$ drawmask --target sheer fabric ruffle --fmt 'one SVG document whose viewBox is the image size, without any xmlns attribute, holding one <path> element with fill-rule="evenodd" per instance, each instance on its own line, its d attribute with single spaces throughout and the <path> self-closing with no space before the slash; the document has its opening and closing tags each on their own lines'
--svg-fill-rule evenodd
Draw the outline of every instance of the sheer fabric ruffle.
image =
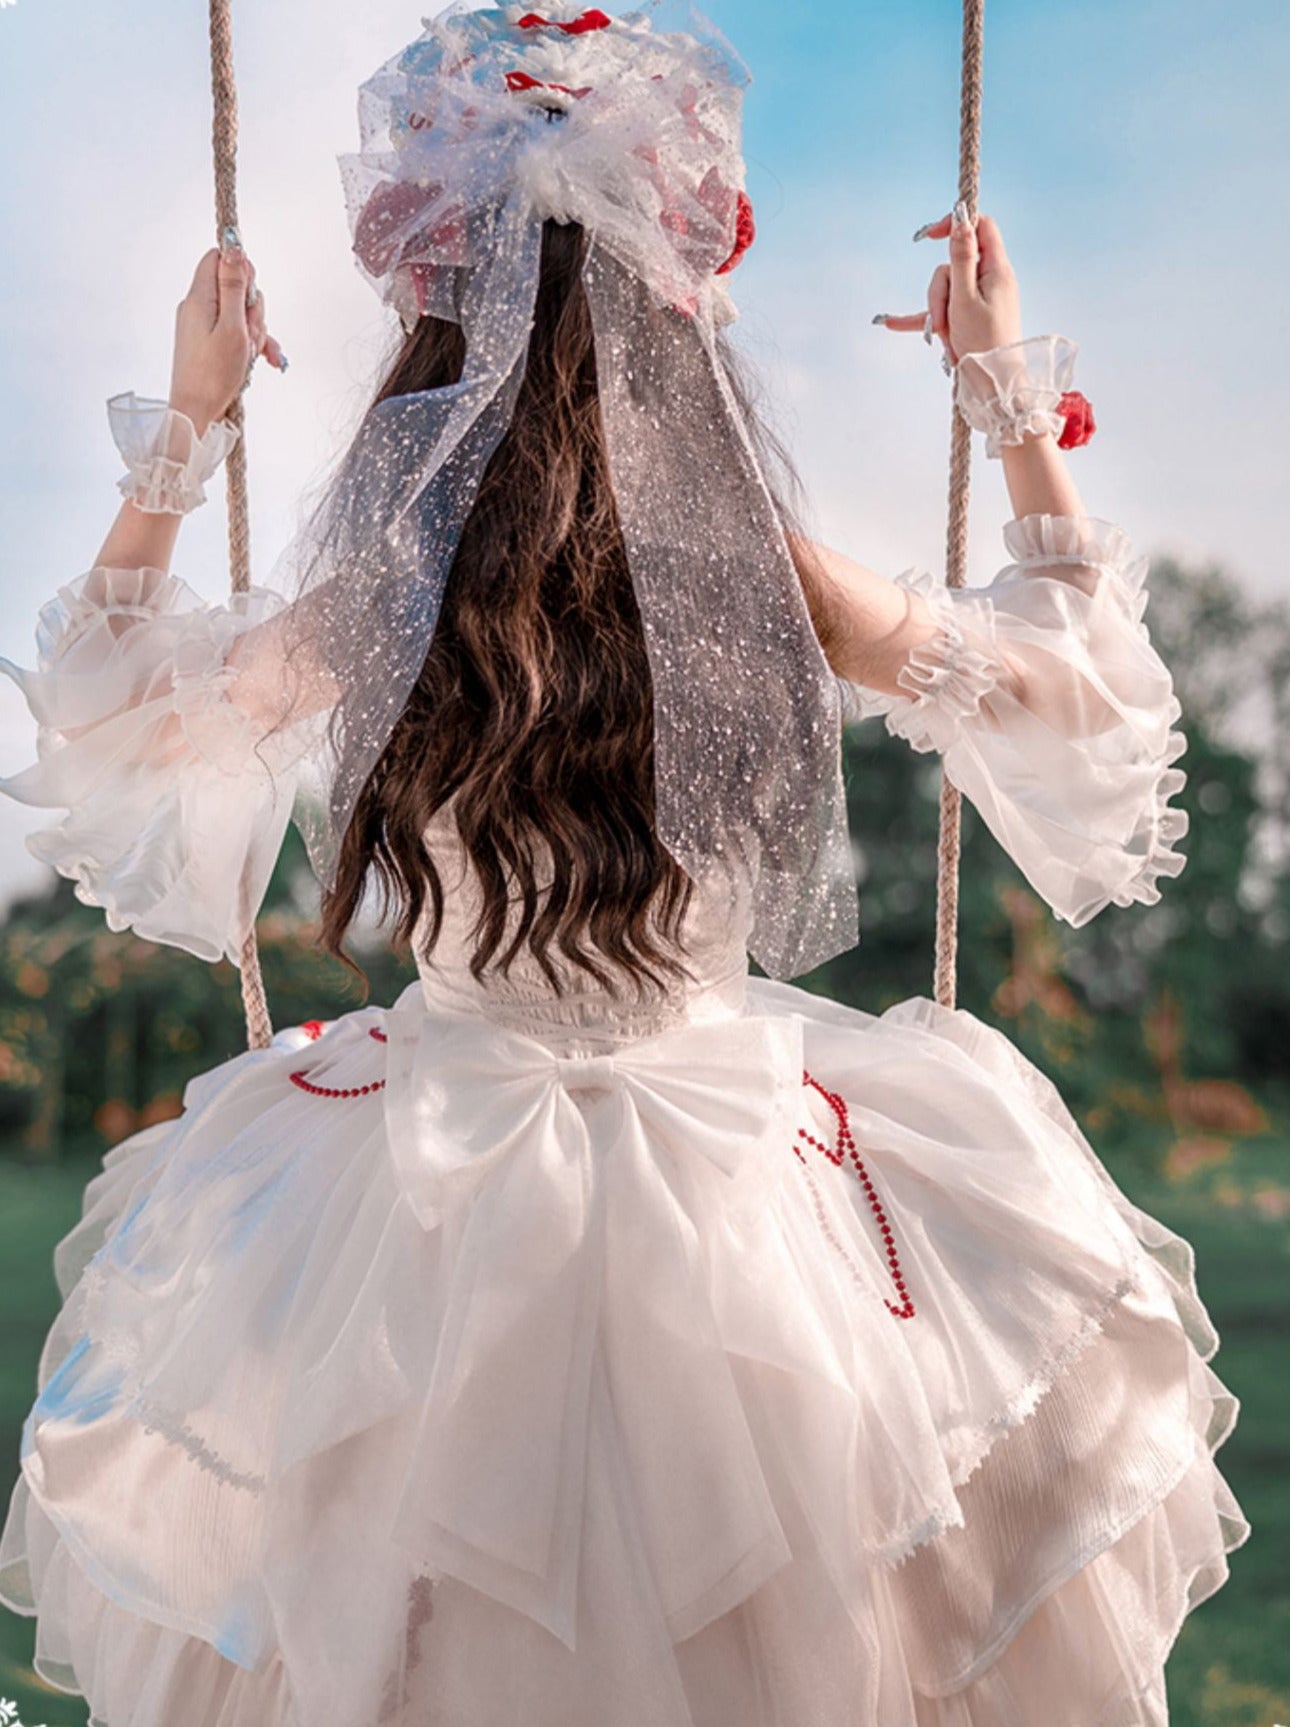
<svg viewBox="0 0 1290 1727">
<path fill-rule="evenodd" d="M 293 1727 L 407 1727 L 431 1717 L 442 1727 L 777 1727 L 836 1720 L 883 1727 L 1165 1727 L 1164 1661 L 1186 1612 L 1220 1586 L 1249 1526 L 1213 1461 L 1239 1406 L 1208 1364 L 1218 1341 L 1196 1289 L 1191 1248 L 1119 1192 L 1047 1079 L 983 1022 L 918 997 L 877 1017 L 752 978 L 743 1010 L 690 1027 L 691 1056 L 667 1062 L 669 1107 L 577 1094 L 567 1046 L 553 1042 L 536 1114 L 514 1063 L 529 1043 L 481 1020 L 445 1046 L 454 1023 L 416 984 L 392 1007 L 344 1015 L 313 1045 L 297 1029 L 192 1081 L 181 1120 L 151 1128 L 111 1151 L 54 1263 L 65 1304 L 48 1338 L 0 1554 L 0 1598 L 37 1617 L 37 1668 L 51 1683 L 85 1691 L 100 1727 Z M 525 1121 L 514 1154 L 480 1157 L 471 1197 L 427 1228 L 409 1198 L 409 1172 L 441 1165 L 439 1090 L 504 1144 L 505 1120 Z M 897 1320 L 884 1245 L 855 1172 L 805 1148 L 797 1127 L 827 1139 L 830 1116 L 790 1058 L 843 1097 L 917 1311 Z M 749 1141 L 736 1182 L 702 1148 L 742 1143 L 729 1074 L 698 1080 L 711 1045 L 745 1053 L 747 1094 L 775 1130 Z M 631 1044 L 616 1084 L 637 1088 L 650 1052 Z M 459 1074 L 443 1049 L 476 1049 L 477 1072 Z M 305 1096 L 289 1077 L 303 1069 L 313 1083 L 346 1096 Z M 766 1036 L 785 1056 L 767 1075 Z"/>
<path fill-rule="evenodd" d="M 241 434 L 229 418 L 212 421 L 200 438 L 190 417 L 161 399 L 144 398 L 129 390 L 108 399 L 110 432 L 128 470 L 116 483 L 123 496 L 148 513 L 186 514 L 206 501 L 204 482 L 213 475 Z"/>
<path fill-rule="evenodd" d="M 972 802 L 993 834 L 1059 918 L 1080 927 L 1109 904 L 1157 903 L 1161 878 L 1178 876 L 1187 860 L 1175 845 L 1188 831 L 1188 813 L 1171 802 L 1187 781 L 1174 764 L 1187 748 L 1185 734 L 1173 728 L 1182 710 L 1168 669 L 1152 644 L 1145 621 L 1148 563 L 1119 526 L 1103 519 L 1040 514 L 1010 520 L 1003 532 L 1012 560 L 984 587 L 949 588 L 921 569 L 903 571 L 895 583 L 921 596 L 938 628 L 936 634 L 912 649 L 896 679 L 909 694 L 893 695 L 841 680 L 848 719 L 883 716 L 887 729 L 919 751 L 940 751 L 947 776 Z"/>
<path fill-rule="evenodd" d="M 1065 426 L 1065 416 L 1057 410 L 1059 401 L 1072 387 L 1078 343 L 1060 334 L 1046 334 L 1003 344 L 988 350 L 963 354 L 954 369 L 954 396 L 957 407 L 970 426 L 985 434 L 985 452 L 988 458 L 999 458 L 1005 445 L 1020 445 L 1028 435 L 1050 433 L 1060 438 Z"/>
<path fill-rule="evenodd" d="M 155 569 L 109 570 L 98 567 L 63 587 L 40 612 L 34 671 L 0 659 L 0 669 L 17 683 L 38 723 L 37 762 L 0 783 L 0 790 L 24 804 L 68 811 L 56 825 L 28 836 L 28 849 L 75 883 L 78 899 L 103 908 L 111 929 L 132 928 L 144 938 L 176 945 L 206 960 L 237 959 L 268 883 L 293 806 L 297 763 L 309 740 L 309 721 L 278 728 L 229 698 L 237 673 L 228 660 L 235 643 L 282 608 L 281 596 L 258 587 L 218 605 L 208 604 L 180 578 Z"/>
<path fill-rule="evenodd" d="M 255 626 L 281 617 L 283 600 L 267 588 L 209 607 L 181 579 L 155 571 L 98 571 L 63 587 L 41 614 L 34 673 L 0 660 L 0 669 L 19 683 L 40 726 L 38 764 L 0 783 L 0 790 L 36 806 L 69 808 L 61 824 L 30 837 L 30 849 L 77 882 L 81 898 L 106 910 L 109 923 L 209 958 L 236 956 L 253 919 L 333 691 L 317 690 L 296 705 L 313 715 L 276 727 L 270 711 L 287 678 L 277 638 Z M 848 718 L 880 717 L 916 750 L 942 752 L 948 776 L 970 798 L 996 837 L 1059 918 L 1082 925 L 1108 904 L 1156 903 L 1162 878 L 1176 876 L 1186 862 L 1176 843 L 1188 832 L 1188 815 L 1172 801 L 1187 777 L 1174 763 L 1186 747 L 1172 681 L 1144 623 L 1147 565 L 1119 526 L 1101 519 L 1036 514 L 1006 524 L 1003 537 L 1013 560 L 985 587 L 950 590 L 916 569 L 895 578 L 926 602 L 938 629 L 909 653 L 896 696 L 838 679 Z"/>
</svg>

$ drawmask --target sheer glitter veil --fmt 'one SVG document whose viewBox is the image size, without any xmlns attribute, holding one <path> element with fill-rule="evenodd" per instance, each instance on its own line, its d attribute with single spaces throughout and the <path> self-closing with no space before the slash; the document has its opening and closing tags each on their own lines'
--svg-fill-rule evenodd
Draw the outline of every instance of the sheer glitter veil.
<svg viewBox="0 0 1290 1727">
<path fill-rule="evenodd" d="M 753 907 L 749 950 L 770 976 L 793 977 L 856 943 L 857 901 L 842 779 L 839 689 L 821 650 L 718 332 L 735 317 L 726 279 L 752 234 L 740 142 L 745 66 L 693 7 L 657 0 L 617 17 L 556 1 L 542 10 L 449 8 L 360 87 L 360 150 L 339 160 L 359 270 L 409 329 L 427 313 L 459 323 L 467 348 L 459 383 L 382 400 L 368 411 L 349 450 L 275 570 L 273 585 L 296 601 L 283 616 L 289 655 L 303 652 L 338 692 L 309 777 L 318 799 L 303 799 L 296 812 L 318 875 L 330 882 L 347 820 L 424 664 L 464 522 L 519 395 L 535 304 L 544 220 L 578 221 L 588 233 L 583 276 L 595 333 L 598 387 L 611 479 L 646 641 L 653 687 L 657 831 L 664 846 L 694 879 L 728 885 L 732 901 Z"/>
</svg>

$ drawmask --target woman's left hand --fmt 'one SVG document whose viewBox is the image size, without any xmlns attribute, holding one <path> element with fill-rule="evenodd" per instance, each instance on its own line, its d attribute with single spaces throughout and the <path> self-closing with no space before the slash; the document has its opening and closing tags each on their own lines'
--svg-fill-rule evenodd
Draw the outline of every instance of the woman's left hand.
<svg viewBox="0 0 1290 1727">
<path fill-rule="evenodd" d="M 257 292 L 251 307 L 246 302 L 254 283 L 255 269 L 240 246 L 223 249 L 212 248 L 199 260 L 188 292 L 177 308 L 169 402 L 192 419 L 200 437 L 212 421 L 222 417 L 242 388 L 254 360 L 261 354 L 282 372 L 287 363 L 278 340 L 267 332 L 265 298 Z"/>
</svg>

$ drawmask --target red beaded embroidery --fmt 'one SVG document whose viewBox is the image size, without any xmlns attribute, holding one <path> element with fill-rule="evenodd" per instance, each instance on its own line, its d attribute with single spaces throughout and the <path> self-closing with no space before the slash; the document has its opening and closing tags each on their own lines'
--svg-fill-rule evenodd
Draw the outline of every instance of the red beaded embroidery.
<svg viewBox="0 0 1290 1727">
<path fill-rule="evenodd" d="M 369 1082 L 358 1087 L 337 1088 L 318 1085 L 308 1079 L 303 1070 L 294 1070 L 289 1075 L 290 1081 L 300 1089 L 314 1096 L 330 1098 L 353 1098 L 378 1092 L 385 1087 L 385 1079 Z M 323 1022 L 316 1020 L 302 1022 L 300 1029 L 314 1042 L 322 1035 Z M 378 1042 L 384 1043 L 388 1041 L 387 1034 L 372 1026 L 368 1034 Z"/>
<path fill-rule="evenodd" d="M 798 1137 L 823 1152 L 835 1166 L 841 1166 L 845 1157 L 849 1158 L 863 1187 L 884 1244 L 890 1276 L 903 1301 L 899 1307 L 884 1297 L 884 1303 L 895 1317 L 902 1319 L 914 1317 L 915 1308 L 906 1288 L 890 1225 L 871 1178 L 855 1144 L 845 1100 L 838 1094 L 829 1091 L 808 1072 L 804 1071 L 803 1082 L 813 1087 L 828 1103 L 836 1118 L 837 1133 L 834 1145 L 830 1146 L 803 1127 L 797 1129 Z M 383 1079 L 348 1088 L 325 1087 L 310 1081 L 301 1069 L 289 1074 L 290 1082 L 311 1095 L 329 1098 L 354 1098 L 381 1091 L 387 1082 Z M 302 1022 L 300 1029 L 314 1042 L 321 1036 L 325 1027 L 320 1020 Z M 388 1042 L 387 1034 L 372 1026 L 368 1034 L 379 1043 Z M 842 1245 L 834 1240 L 855 1275 L 859 1275 Z M 828 1229 L 817 1196 L 817 1214 L 822 1228 Z M 805 1166 L 808 1160 L 796 1143 L 792 1149 Z"/>
<path fill-rule="evenodd" d="M 849 1157 L 864 1190 L 884 1243 L 889 1273 L 903 1304 L 898 1307 L 884 1297 L 884 1303 L 896 1318 L 905 1319 L 914 1317 L 915 1308 L 906 1288 L 896 1249 L 892 1230 L 871 1178 L 858 1151 L 851 1131 L 846 1103 L 840 1094 L 830 1092 L 807 1071 L 803 1076 L 804 1083 L 813 1087 L 828 1103 L 836 1118 L 837 1134 L 834 1146 L 830 1146 L 802 1127 L 797 1129 L 798 1136 L 821 1151 L 838 1167 Z M 808 1159 L 796 1143 L 793 1148 L 800 1161 L 805 1165 Z"/>
</svg>

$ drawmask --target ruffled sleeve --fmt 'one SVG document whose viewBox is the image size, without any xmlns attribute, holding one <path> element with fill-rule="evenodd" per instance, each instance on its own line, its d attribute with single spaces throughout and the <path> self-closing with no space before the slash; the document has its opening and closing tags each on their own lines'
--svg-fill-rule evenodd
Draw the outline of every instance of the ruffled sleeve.
<svg viewBox="0 0 1290 1727">
<path fill-rule="evenodd" d="M 1187 778 L 1174 764 L 1186 749 L 1185 735 L 1173 727 L 1182 712 L 1170 674 L 1152 644 L 1145 621 L 1147 563 L 1116 524 L 1093 517 L 1031 514 L 1007 523 L 1003 537 L 1012 560 L 984 587 L 951 589 L 921 570 L 902 571 L 895 582 L 921 595 L 938 627 L 935 635 L 911 650 L 896 679 L 906 694 L 891 696 L 839 678 L 846 718 L 884 717 L 888 731 L 920 751 L 939 751 L 947 778 L 972 802 L 993 834 L 1060 919 L 1081 927 L 1109 904 L 1155 903 L 1161 898 L 1160 878 L 1178 876 L 1187 860 L 1174 846 L 1188 831 L 1188 815 L 1170 804 Z"/>
<path fill-rule="evenodd" d="M 110 927 L 184 949 L 207 961 L 226 957 L 235 965 L 263 898 L 292 809 L 301 759 L 315 735 L 318 719 L 288 723 L 264 710 L 265 667 L 234 668 L 229 656 L 242 639 L 285 607 L 282 597 L 262 587 L 210 606 L 179 578 L 157 569 L 113 570 L 99 567 L 63 587 L 39 614 L 35 670 L 0 660 L 0 669 L 18 684 L 38 725 L 36 763 L 0 782 L 0 790 L 24 804 L 67 811 L 58 823 L 28 836 L 29 851 L 75 882 L 78 899 L 104 909 Z"/>
</svg>

